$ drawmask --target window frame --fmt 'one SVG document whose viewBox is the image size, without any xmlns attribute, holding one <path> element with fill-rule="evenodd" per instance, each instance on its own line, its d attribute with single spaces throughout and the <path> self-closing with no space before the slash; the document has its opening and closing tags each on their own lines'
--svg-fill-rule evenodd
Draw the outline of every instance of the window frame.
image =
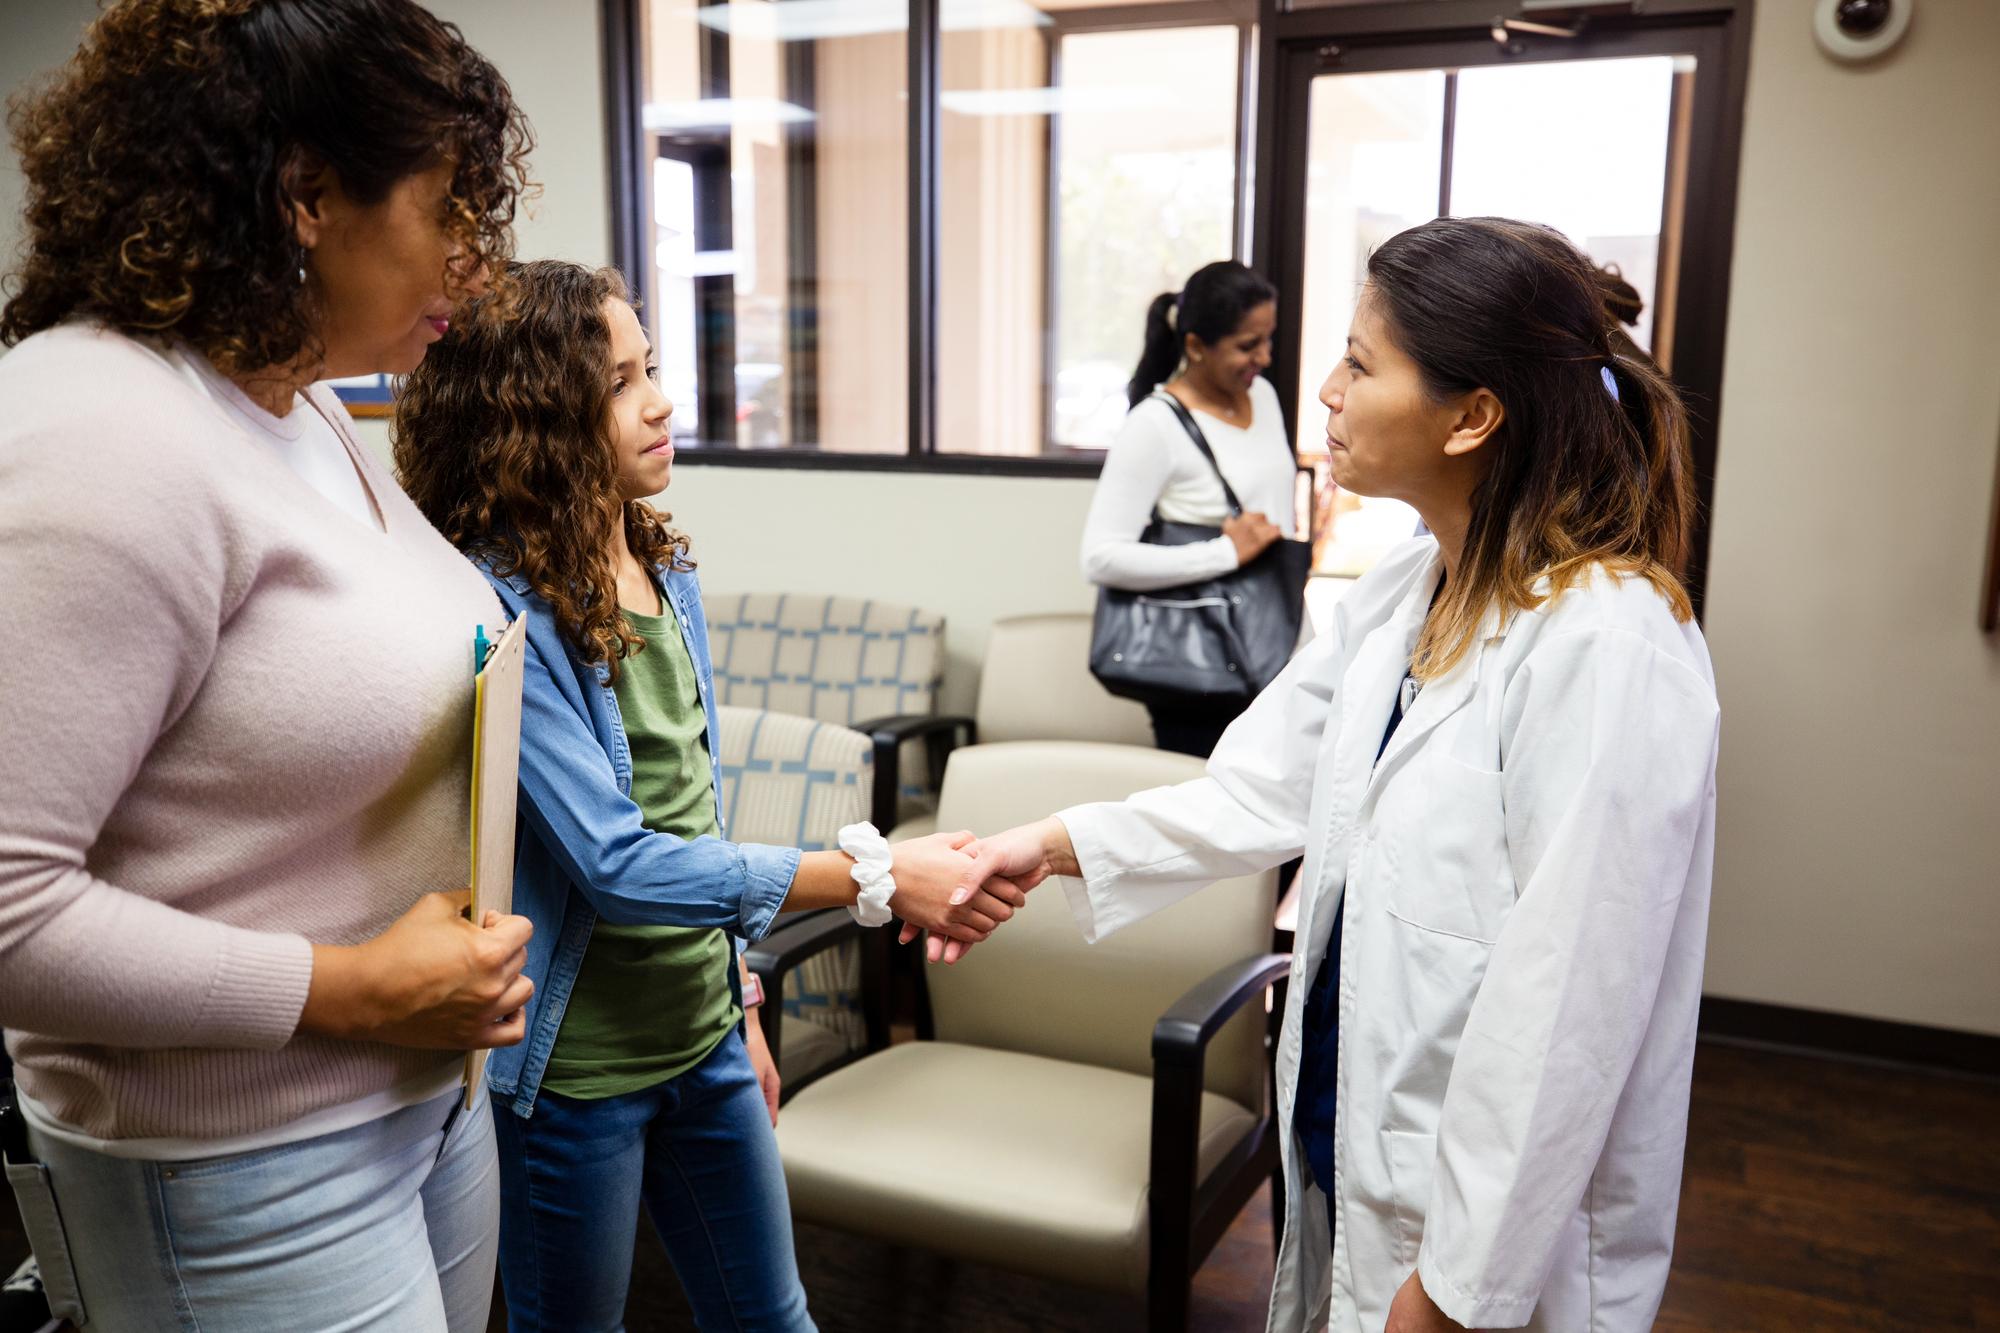
<svg viewBox="0 0 2000 1333">
<path fill-rule="evenodd" d="M 1326 0 L 1307 6 L 1288 0 L 1144 0 L 1054 13 L 1048 37 L 1052 75 L 1056 33 L 1172 26 L 1242 25 L 1247 37 L 1239 43 L 1235 254 L 1279 282 L 1297 278 L 1301 243 L 1284 222 L 1287 169 L 1302 150 L 1283 117 L 1296 96 L 1303 49 L 1353 60 L 1350 66 L 1395 67 L 1432 39 L 1445 49 L 1493 27 L 1492 0 Z M 1569 7 L 1542 2 L 1535 17 L 1549 23 L 1571 23 L 1595 37 L 1700 29 L 1711 82 L 1696 107 L 1697 131 L 1714 152 L 1686 202 L 1673 349 L 1675 379 L 1691 401 L 1698 512 L 1686 580 L 1698 615 L 1703 610 L 1719 428 L 1723 351 L 1754 0 L 1579 0 Z M 685 464 L 781 469 L 1093 478 L 1101 471 L 1103 451 L 1075 449 L 1028 457 L 936 451 L 937 293 L 941 0 L 908 0 L 910 363 L 907 451 L 894 454 L 839 453 L 797 446 L 756 449 L 697 446 L 679 452 Z M 639 116 L 641 0 L 601 0 L 614 257 L 644 300 L 652 283 L 642 191 L 648 183 Z M 1298 375 L 1296 337 L 1282 324 L 1271 378 L 1294 436 Z M 1046 283 L 1055 284 L 1057 192 L 1051 188 L 1044 242 Z M 1052 367 L 1042 383 L 1044 448 L 1052 446 Z M 1052 291 L 1043 318 L 1051 351 L 1056 307 Z M 1048 165 L 1052 184 L 1057 158 L 1052 142 Z"/>
<path fill-rule="evenodd" d="M 938 291 L 941 70 L 940 0 L 908 0 L 908 230 L 909 353 L 907 446 L 902 453 L 844 453 L 797 445 L 749 449 L 704 443 L 682 446 L 676 456 L 685 464 L 762 468 L 1093 478 L 1101 471 L 1104 450 L 1057 446 L 1053 439 L 1052 375 L 1045 372 L 1040 392 L 1044 454 L 1032 457 L 939 451 L 937 444 Z M 642 301 L 653 301 L 654 276 L 645 239 L 650 161 L 641 124 L 642 10 L 645 0 L 601 0 L 613 259 Z M 1252 229 L 1252 133 L 1257 120 L 1256 29 L 1260 0 L 1166 0 L 1050 12 L 1045 36 L 1050 77 L 1056 76 L 1056 46 L 1063 35 L 1180 27 L 1232 26 L 1238 28 L 1236 162 L 1232 238 L 1235 257 L 1246 257 Z M 1055 121 L 1052 116 L 1043 250 L 1046 290 L 1044 339 L 1053 349 L 1057 228 Z M 704 71 L 726 69 L 727 35 L 706 31 Z M 717 391 L 704 387 L 703 419 L 715 421 L 724 396 L 733 404 L 733 378 Z M 789 147 L 800 158 L 812 155 L 810 142 Z M 704 96 L 726 96 L 726 86 L 704 87 Z M 720 83 L 718 77 L 705 73 L 705 85 Z"/>
</svg>

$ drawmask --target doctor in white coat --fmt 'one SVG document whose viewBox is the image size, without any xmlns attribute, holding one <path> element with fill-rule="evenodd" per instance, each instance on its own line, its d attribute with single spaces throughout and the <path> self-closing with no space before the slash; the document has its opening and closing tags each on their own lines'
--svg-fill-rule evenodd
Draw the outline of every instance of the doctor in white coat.
<svg viewBox="0 0 2000 1333">
<path fill-rule="evenodd" d="M 1304 857 L 1303 898 L 1278 1062 L 1287 1198 L 1270 1329 L 1407 1330 L 1517 1327 L 1599 1333 L 1650 1328 L 1667 1279 L 1681 1171 L 1710 889 L 1718 712 L 1709 659 L 1678 576 L 1693 511 L 1684 414 L 1672 388 L 1649 363 L 1615 354 L 1589 263 L 1552 230 L 1496 219 L 1441 219 L 1398 235 L 1374 252 L 1344 358 L 1322 388 L 1335 478 L 1349 490 L 1411 501 L 1434 534 L 1407 543 L 1346 594 L 1332 623 L 1225 734 L 1202 779 L 1060 814 L 982 841 L 977 873 L 1078 876 L 1070 900 L 1085 934 L 1098 939 L 1213 882 Z"/>
</svg>

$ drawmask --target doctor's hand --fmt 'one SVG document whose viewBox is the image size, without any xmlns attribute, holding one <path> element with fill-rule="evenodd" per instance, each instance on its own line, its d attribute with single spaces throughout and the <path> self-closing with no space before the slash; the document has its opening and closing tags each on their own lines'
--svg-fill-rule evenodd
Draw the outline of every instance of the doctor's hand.
<svg viewBox="0 0 2000 1333">
<path fill-rule="evenodd" d="M 1464 1333 L 1465 1326 L 1459 1324 L 1443 1313 L 1424 1289 L 1414 1270 L 1392 1301 L 1385 1326 L 1385 1333 Z"/>
<path fill-rule="evenodd" d="M 934 941 L 950 940 L 965 946 L 983 939 L 1025 905 L 1025 891 L 1004 875 L 982 875 L 976 880 L 969 879 L 975 862 L 965 849 L 975 840 L 970 832 L 938 833 L 891 846 L 891 875 L 897 887 L 889 902 L 890 909 L 905 922 L 904 938 L 910 938 L 914 928 L 928 931 Z"/>
<path fill-rule="evenodd" d="M 955 896 L 974 895 L 996 883 L 1004 883 L 1025 893 L 1052 875 L 1074 876 L 1080 873 L 1069 835 L 1059 819 L 1052 817 L 984 838 L 963 848 L 974 855 Z M 942 939 L 934 934 L 925 947 L 930 962 L 956 962 L 971 943 L 956 939 Z M 907 929 L 902 933 L 905 943 L 915 935 Z"/>
</svg>

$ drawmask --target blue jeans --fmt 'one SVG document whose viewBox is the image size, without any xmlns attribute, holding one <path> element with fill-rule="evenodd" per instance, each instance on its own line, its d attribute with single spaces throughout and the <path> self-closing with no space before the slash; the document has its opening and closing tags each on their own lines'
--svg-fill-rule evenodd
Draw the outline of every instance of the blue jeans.
<svg viewBox="0 0 2000 1333">
<path fill-rule="evenodd" d="M 496 1104 L 502 1180 L 501 1276 L 511 1332 L 622 1330 L 641 1202 L 651 1215 L 701 1330 L 814 1330 L 797 1270 L 784 1174 L 769 1115 L 740 1033 L 732 1030 L 697 1067 L 651 1088 L 611 1098 L 578 1101 L 543 1089 L 527 1119 Z"/>
<path fill-rule="evenodd" d="M 373 1330 L 382 1333 L 483 1333 L 490 1308 L 498 1229 L 498 1182 L 487 1098 L 453 1117 L 463 1093 L 457 1091 L 351 1129 L 261 1151 L 202 1160 L 165 1162 L 116 1158 L 31 1133 L 31 1147 L 47 1166 L 68 1238 L 91 1333 L 199 1329 L 203 1333 L 269 1333 L 273 1330 Z"/>
</svg>

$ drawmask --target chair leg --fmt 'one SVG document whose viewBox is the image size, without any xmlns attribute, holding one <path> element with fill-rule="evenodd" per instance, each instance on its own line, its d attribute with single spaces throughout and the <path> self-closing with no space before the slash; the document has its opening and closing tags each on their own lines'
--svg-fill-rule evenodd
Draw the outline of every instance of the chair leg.
<svg viewBox="0 0 2000 1333">
<path fill-rule="evenodd" d="M 1177 1272 L 1162 1272 L 1163 1266 L 1156 1259 L 1148 1280 L 1146 1325 L 1149 1333 L 1186 1333 L 1190 1315 L 1191 1275 L 1183 1264 Z"/>
<path fill-rule="evenodd" d="M 1286 1216 L 1286 1195 L 1284 1171 L 1281 1160 L 1271 1175 L 1271 1231 L 1274 1259 L 1281 1252 Z"/>
</svg>

